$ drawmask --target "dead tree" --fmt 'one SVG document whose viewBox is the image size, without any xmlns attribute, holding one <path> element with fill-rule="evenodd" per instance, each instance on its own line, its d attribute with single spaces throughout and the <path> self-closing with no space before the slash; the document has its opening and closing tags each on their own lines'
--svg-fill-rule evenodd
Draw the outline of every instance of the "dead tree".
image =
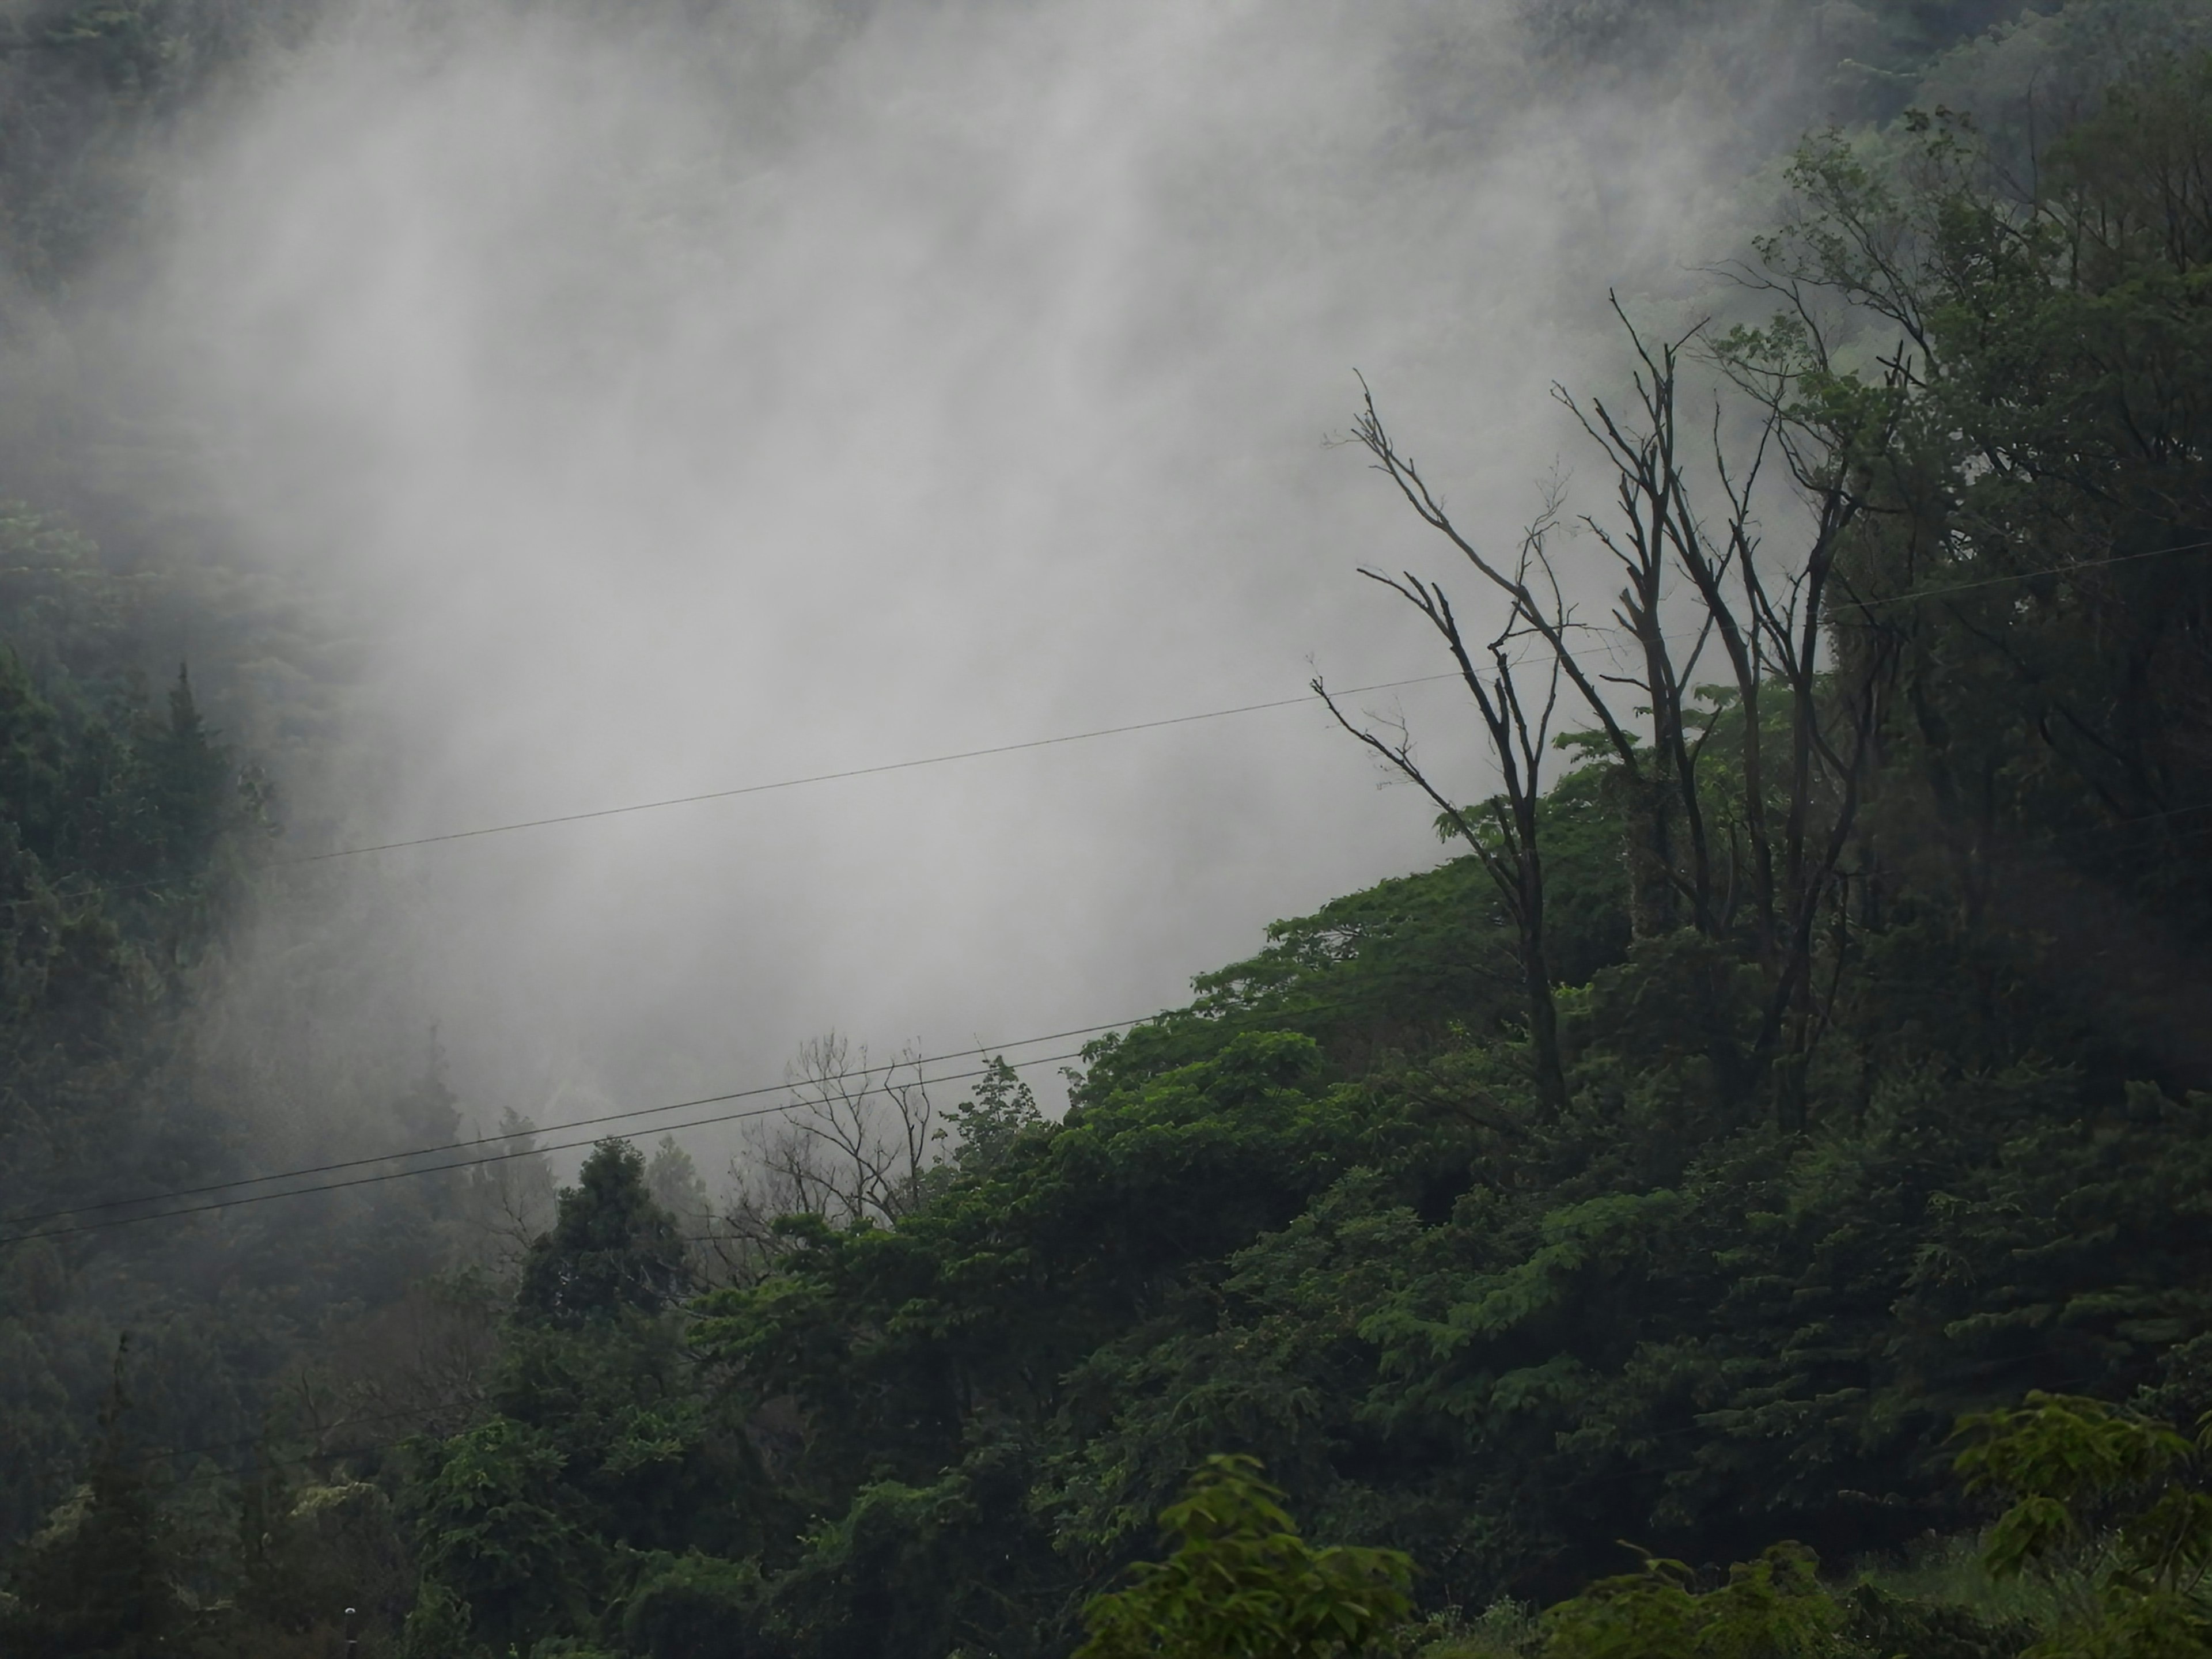
<svg viewBox="0 0 2212 1659">
<path fill-rule="evenodd" d="M 791 1097 L 785 1116 L 750 1133 L 750 1157 L 732 1162 L 732 1196 L 708 1238 L 726 1273 L 740 1279 L 751 1279 L 786 1248 L 778 1223 L 795 1216 L 815 1216 L 839 1229 L 897 1222 L 927 1197 L 927 1173 L 938 1160 L 944 1138 L 915 1052 L 908 1049 L 886 1064 L 872 1064 L 867 1052 L 833 1031 L 805 1043 L 787 1071 Z"/>
<path fill-rule="evenodd" d="M 557 1184 L 545 1156 L 536 1150 L 538 1129 L 531 1119 L 520 1115 L 510 1107 L 503 1112 L 495 1157 L 466 1171 L 466 1200 L 461 1210 L 465 1225 L 471 1233 L 471 1255 L 501 1279 L 518 1272 L 532 1241 L 552 1226 L 557 1210 Z"/>
<path fill-rule="evenodd" d="M 1711 437 L 1715 514 L 1701 512 L 1679 439 L 1680 362 L 1698 331 L 1654 347 L 1621 315 L 1638 362 L 1630 411 L 1555 393 L 1607 459 L 1614 476 L 1614 513 L 1581 520 L 1618 567 L 1622 581 L 1613 617 L 1636 667 L 1626 675 L 1587 667 L 1543 538 L 1531 535 L 1513 566 L 1496 562 L 1459 530 L 1414 463 L 1395 446 L 1369 393 L 1353 433 L 1425 523 L 1453 546 L 1507 604 L 1505 638 L 1532 640 L 1547 660 L 1554 690 L 1564 681 L 1610 752 L 1627 807 L 1632 932 L 1645 938 L 1682 926 L 1748 951 L 1761 970 L 1764 996 L 1748 1042 L 1724 1042 L 1712 1057 L 1723 1092 L 1738 1099 L 1771 1079 L 1778 1121 L 1802 1124 L 1803 1063 L 1818 1034 L 1811 977 L 1822 914 L 1834 898 L 1872 753 L 1886 661 L 1880 652 L 1856 652 L 1839 673 L 1825 648 L 1839 580 L 1838 562 L 1867 507 L 1850 456 L 1793 419 L 1784 390 L 1758 398 L 1747 459 L 1731 464 L 1717 402 Z M 1784 565 L 1765 556 L 1756 509 L 1763 467 L 1778 452 L 1804 513 L 1805 539 Z M 1385 582 L 1429 616 L 1473 682 L 1440 588 L 1410 577 Z M 1528 724 L 1494 696 L 1481 708 L 1494 753 L 1525 746 Z M 1504 875 L 1541 870 L 1533 793 Z M 1706 761 L 1710 740 L 1733 727 L 1739 764 L 1733 787 L 1715 784 Z M 1719 695 L 1699 681 L 1699 665 L 1716 645 L 1732 683 Z M 1627 700 L 1649 725 L 1634 732 L 1615 707 Z M 1512 687 L 1501 654 L 1492 686 Z M 1369 732 L 1355 732 L 1388 756 L 1392 749 Z M 1769 720 L 1782 716 L 1778 757 Z M 1689 592 L 1669 606 L 1680 578 Z"/>
<path fill-rule="evenodd" d="M 1407 572 L 1396 576 L 1364 567 L 1361 574 L 1389 588 L 1417 610 L 1443 639 L 1480 711 L 1503 787 L 1480 808 L 1462 808 L 1433 782 L 1415 759 L 1410 733 L 1400 726 L 1394 741 L 1351 720 L 1319 677 L 1310 684 L 1340 724 L 1423 792 L 1486 871 L 1515 927 L 1538 1102 L 1548 1115 L 1564 1109 L 1567 1097 L 1546 942 L 1544 879 L 1537 817 L 1543 783 L 1543 761 L 1558 702 L 1560 672 L 1557 658 L 1550 659 L 1540 707 L 1533 714 L 1520 687 L 1508 647 L 1524 635 L 1518 613 L 1485 649 L 1486 665 L 1479 668 L 1444 590 Z M 1549 515 L 1526 532 L 1516 576 L 1524 587 L 1532 565 L 1543 568 L 1542 544 Z M 1551 597 L 1554 611 L 1564 621 L 1564 606 L 1554 586 Z"/>
</svg>

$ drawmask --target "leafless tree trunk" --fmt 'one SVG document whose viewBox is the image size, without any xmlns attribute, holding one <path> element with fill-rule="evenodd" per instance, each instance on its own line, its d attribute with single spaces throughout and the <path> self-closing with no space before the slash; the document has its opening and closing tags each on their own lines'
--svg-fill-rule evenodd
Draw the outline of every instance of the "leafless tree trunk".
<svg viewBox="0 0 2212 1659">
<path fill-rule="evenodd" d="M 897 1222 L 926 1198 L 927 1172 L 938 1161 L 945 1135 L 911 1048 L 883 1065 L 872 1065 L 866 1051 L 833 1031 L 805 1043 L 787 1071 L 792 1097 L 785 1117 L 751 1133 L 749 1156 L 731 1164 L 732 1197 L 707 1239 L 730 1277 L 750 1280 L 787 1248 L 776 1223 L 794 1216 L 815 1216 L 838 1228 Z"/>
<path fill-rule="evenodd" d="M 552 1225 L 557 1208 L 556 1183 L 547 1159 L 535 1150 L 538 1130 L 532 1121 L 509 1109 L 502 1115 L 496 1149 L 503 1157 L 478 1164 L 465 1173 L 469 1199 L 465 1215 L 473 1237 L 469 1250 L 472 1258 L 500 1278 L 517 1273 L 532 1241 Z"/>
<path fill-rule="evenodd" d="M 1766 989 L 1748 1047 L 1714 1056 L 1723 1089 L 1736 1096 L 1771 1079 L 1779 1121 L 1802 1125 L 1803 1062 L 1819 1032 L 1811 976 L 1822 913 L 1834 900 L 1874 744 L 1887 659 L 1881 650 L 1857 652 L 1839 672 L 1823 649 L 1838 595 L 1838 558 L 1866 507 L 1848 457 L 1823 444 L 1791 415 L 1785 389 L 1737 379 L 1759 410 L 1748 460 L 1731 465 L 1717 403 L 1712 437 L 1716 512 L 1701 513 L 1685 465 L 1677 417 L 1680 355 L 1697 332 L 1655 347 L 1621 315 L 1638 361 L 1632 414 L 1555 392 L 1614 471 L 1614 514 L 1581 520 L 1617 563 L 1623 582 L 1613 616 L 1638 666 L 1620 676 L 1585 668 L 1571 638 L 1581 628 L 1565 603 L 1542 536 L 1532 533 L 1512 567 L 1496 562 L 1459 531 L 1414 463 L 1395 446 L 1368 394 L 1353 433 L 1425 523 L 1444 538 L 1507 604 L 1488 695 L 1478 685 L 1478 702 L 1507 783 L 1498 821 L 1517 824 L 1493 878 L 1516 886 L 1542 866 L 1535 842 L 1537 775 L 1527 740 L 1549 728 L 1551 702 L 1533 727 L 1521 713 L 1503 642 L 1531 639 L 1548 659 L 1553 696 L 1564 681 L 1611 752 L 1628 802 L 1632 925 L 1641 937 L 1686 923 L 1713 939 L 1748 943 Z M 1765 556 L 1754 505 L 1763 467 L 1775 453 L 1783 455 L 1809 528 L 1802 550 L 1779 571 Z M 1472 686 L 1477 682 L 1441 588 L 1410 577 L 1383 580 L 1437 627 Z M 1735 788 L 1716 792 L 1705 759 L 1708 740 L 1729 725 L 1731 701 L 1740 750 Z M 1675 577 L 1687 579 L 1686 634 L 1669 634 L 1662 607 Z M 1733 684 L 1723 696 L 1699 684 L 1698 664 L 1716 643 Z M 1409 749 L 1352 728 L 1441 802 L 1411 763 Z M 1769 756 L 1771 701 L 1778 695 L 1787 722 L 1784 754 Z M 1624 691 L 1649 721 L 1648 741 L 1614 711 Z M 1536 916 L 1540 951 L 1540 896 L 1515 911 Z"/>
<path fill-rule="evenodd" d="M 1517 610 L 1504 631 L 1486 647 L 1486 665 L 1479 668 L 1445 592 L 1407 572 L 1395 577 L 1371 568 L 1361 573 L 1393 591 L 1419 611 L 1443 640 L 1480 714 L 1504 788 L 1479 809 L 1464 809 L 1438 788 L 1415 759 L 1410 734 L 1400 726 L 1394 741 L 1352 721 L 1318 677 L 1311 684 L 1343 728 L 1379 755 L 1426 795 L 1488 874 L 1515 926 L 1539 1103 L 1548 1115 L 1564 1109 L 1567 1096 L 1546 944 L 1544 878 L 1537 817 L 1544 757 L 1558 702 L 1560 672 L 1557 657 L 1550 659 L 1540 706 L 1532 714 L 1507 647 L 1526 633 Z M 1548 515 L 1525 534 L 1516 577 L 1524 588 L 1532 567 L 1544 569 L 1543 539 L 1550 522 Z M 1554 586 L 1550 595 L 1554 612 L 1564 610 Z M 1370 404 L 1370 427 L 1379 435 Z"/>
</svg>

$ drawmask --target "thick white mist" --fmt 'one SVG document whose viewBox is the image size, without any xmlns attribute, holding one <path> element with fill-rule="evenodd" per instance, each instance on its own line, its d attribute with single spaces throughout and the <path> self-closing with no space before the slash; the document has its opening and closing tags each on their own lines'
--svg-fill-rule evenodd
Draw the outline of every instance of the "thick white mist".
<svg viewBox="0 0 2212 1659">
<path fill-rule="evenodd" d="M 294 854 L 774 780 L 1296 694 L 1315 664 L 1346 684 L 1435 672 L 1437 658 L 1355 565 L 1443 562 L 1356 453 L 1322 447 L 1352 412 L 1358 368 L 1474 527 L 1510 536 L 1570 442 L 1544 393 L 1608 362 L 1605 289 L 1678 290 L 1702 240 L 1707 124 L 1692 97 L 1601 110 L 1531 79 L 1507 6 L 1119 0 L 1116 4 L 891 4 L 865 18 L 794 9 L 714 27 L 460 9 L 354 19 L 278 65 L 191 159 L 161 270 L 159 327 L 212 442 L 228 522 L 258 557 L 301 562 L 338 592 L 370 669 L 352 694 L 362 734 L 343 763 L 294 778 Z M 371 1026 L 396 1075 L 436 1020 L 467 1104 L 553 1118 L 774 1078 L 800 1040 L 833 1024 L 879 1047 L 960 1048 L 1138 1013 L 1180 999 L 1188 975 L 1253 949 L 1267 921 L 1439 856 L 1420 809 L 1310 708 L 315 866 L 283 878 L 270 957 L 241 1016 L 279 1028 Z M 1430 759 L 1478 788 L 1475 735 L 1446 691 L 1401 695 Z"/>
</svg>

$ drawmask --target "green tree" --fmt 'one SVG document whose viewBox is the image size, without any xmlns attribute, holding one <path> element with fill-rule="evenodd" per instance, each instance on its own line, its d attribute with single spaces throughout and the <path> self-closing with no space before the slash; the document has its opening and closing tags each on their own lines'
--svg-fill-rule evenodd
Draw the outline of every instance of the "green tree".
<svg viewBox="0 0 2212 1659">
<path fill-rule="evenodd" d="M 758 1483 L 748 1440 L 704 1389 L 684 1338 L 682 1249 L 674 1220 L 647 1193 L 645 1159 L 623 1142 L 608 1140 L 593 1151 L 575 1185 L 561 1192 L 555 1226 L 533 1243 L 487 1390 L 488 1415 L 450 1438 L 417 1443 L 405 1498 L 414 1522 L 421 1590 L 406 1625 L 406 1650 L 422 1656 L 527 1652 L 538 1642 L 612 1640 L 643 1559 L 697 1553 L 729 1559 L 760 1547 Z"/>
<path fill-rule="evenodd" d="M 1761 244 L 1763 276 L 1787 301 L 1773 325 L 1721 342 L 1722 356 L 1765 392 L 1802 442 L 1850 458 L 1875 513 L 1844 561 L 1853 605 L 1831 619 L 1839 665 L 1886 654 L 1894 664 L 1875 836 L 1909 852 L 1869 872 L 1876 887 L 1948 888 L 1966 920 L 1989 937 L 2043 932 L 2058 943 L 2037 965 L 2094 1014 L 2122 1017 L 2174 1073 L 2204 1072 L 2205 975 L 2187 957 L 2212 922 L 2203 861 L 2181 850 L 2211 792 L 2211 565 L 2203 550 L 2212 517 L 2212 330 L 2204 305 L 2212 235 L 2212 58 L 2154 60 L 2047 149 L 2025 193 L 1995 170 L 1975 125 L 1947 113 L 1910 116 L 1886 149 L 1830 134 L 1802 147 L 1791 173 L 1801 205 L 1785 232 Z M 2123 919 L 2111 902 L 2124 894 L 2144 908 Z M 2118 927 L 2130 933 L 2124 952 L 2102 947 Z"/>
<path fill-rule="evenodd" d="M 1216 1455 L 1193 1477 L 1182 1499 L 1162 1512 L 1162 1528 L 1179 1542 L 1166 1561 L 1136 1565 L 1127 1588 L 1095 1596 L 1084 1609 L 1089 1635 L 1076 1659 L 1313 1659 L 1358 1651 L 1407 1614 L 1413 1564 L 1401 1551 L 1351 1547 L 1312 1547 L 1282 1505 L 1283 1492 L 1264 1481 L 1256 1459 Z"/>
<path fill-rule="evenodd" d="M 518 1318 L 568 1326 L 627 1311 L 652 1315 L 665 1310 L 681 1292 L 688 1279 L 683 1242 L 674 1218 L 654 1201 L 647 1184 L 646 1159 L 627 1142 L 611 1139 L 600 1142 L 580 1170 L 576 1186 L 562 1191 L 553 1229 L 533 1243 L 526 1259 L 516 1304 Z"/>
<path fill-rule="evenodd" d="M 514 1644 L 526 1648 L 538 1635 L 588 1628 L 595 1618 L 608 1543 L 595 1534 L 565 1472 L 568 1460 L 553 1433 L 501 1416 L 437 1445 L 430 1455 L 430 1468 L 412 1490 L 421 1588 L 406 1626 L 406 1651 L 422 1659 L 447 1659 L 450 1655 L 502 1654 Z"/>
<path fill-rule="evenodd" d="M 1043 1122 L 1032 1091 L 1002 1056 L 992 1056 L 969 1097 L 946 1113 L 957 1141 L 953 1159 L 962 1171 L 983 1171 L 1001 1161 L 1017 1135 Z"/>
</svg>

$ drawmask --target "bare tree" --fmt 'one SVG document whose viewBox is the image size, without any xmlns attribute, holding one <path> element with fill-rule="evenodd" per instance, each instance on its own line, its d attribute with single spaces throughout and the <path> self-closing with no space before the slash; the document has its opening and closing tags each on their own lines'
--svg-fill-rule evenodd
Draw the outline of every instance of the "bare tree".
<svg viewBox="0 0 2212 1659">
<path fill-rule="evenodd" d="M 750 1132 L 748 1156 L 731 1162 L 732 1197 L 708 1238 L 726 1273 L 738 1279 L 753 1279 L 786 1248 L 777 1223 L 793 1216 L 815 1216 L 838 1228 L 894 1223 L 916 1208 L 926 1196 L 927 1171 L 938 1159 L 945 1137 L 912 1047 L 881 1066 L 834 1031 L 806 1042 L 787 1072 L 792 1097 L 785 1116 Z"/>
<path fill-rule="evenodd" d="M 466 1171 L 467 1200 L 463 1211 L 470 1235 L 467 1258 L 503 1279 L 518 1272 L 532 1241 L 551 1226 L 557 1210 L 556 1182 L 546 1158 L 536 1150 L 538 1130 L 532 1120 L 516 1114 L 511 1107 L 503 1112 L 494 1157 Z"/>
<path fill-rule="evenodd" d="M 1434 783 L 1415 758 L 1411 734 L 1401 722 L 1389 738 L 1352 720 L 1317 676 L 1310 684 L 1340 725 L 1419 788 L 1481 864 L 1515 925 L 1540 1104 L 1549 1113 L 1564 1109 L 1567 1097 L 1546 943 L 1544 880 L 1538 823 L 1545 753 L 1559 697 L 1560 668 L 1558 656 L 1548 659 L 1540 706 L 1524 697 L 1508 647 L 1529 633 L 1517 599 L 1504 630 L 1484 648 L 1485 665 L 1479 667 L 1444 590 L 1407 572 L 1394 576 L 1364 567 L 1361 574 L 1389 588 L 1417 610 L 1443 640 L 1480 714 L 1504 787 L 1480 808 L 1463 809 Z M 1514 580 L 1523 593 L 1533 569 L 1550 577 L 1542 547 L 1553 518 L 1549 510 L 1525 535 Z M 1555 584 L 1550 584 L 1551 614 L 1565 627 L 1565 606 Z M 1370 398 L 1361 436 L 1382 434 Z"/>
<path fill-rule="evenodd" d="M 361 1448 L 385 1445 L 411 1432 L 453 1435 L 471 1420 L 490 1385 L 498 1356 L 500 1316 L 506 1295 L 487 1276 L 465 1271 L 417 1281 L 396 1300 L 332 1328 L 322 1343 L 319 1364 L 303 1370 L 276 1413 L 288 1436 L 306 1442 L 317 1457 L 343 1455 Z"/>
<path fill-rule="evenodd" d="M 1584 665 L 1541 527 L 1524 538 L 1517 562 L 1499 564 L 1461 532 L 1415 464 L 1393 441 L 1368 393 L 1353 434 L 1426 525 L 1444 538 L 1507 605 L 1484 691 L 1441 588 L 1413 578 L 1377 578 L 1420 610 L 1442 635 L 1476 696 L 1506 787 L 1492 814 L 1500 833 L 1484 864 L 1504 890 L 1541 879 L 1534 765 L 1563 681 L 1609 750 L 1628 805 L 1632 929 L 1645 938 L 1686 924 L 1711 939 L 1748 943 L 1765 986 L 1755 1031 L 1747 1044 L 1723 1043 L 1713 1057 L 1723 1091 L 1738 1098 L 1772 1077 L 1779 1120 L 1801 1122 L 1802 1063 L 1819 1031 L 1811 984 L 1820 917 L 1835 896 L 1872 751 L 1888 661 L 1881 649 L 1855 651 L 1841 672 L 1824 647 L 1842 586 L 1838 562 L 1868 507 L 1852 456 L 1794 417 L 1786 388 L 1738 374 L 1755 408 L 1747 457 L 1731 461 L 1717 400 L 1711 433 L 1712 486 L 1693 489 L 1680 439 L 1680 358 L 1700 331 L 1655 347 L 1615 306 L 1638 360 L 1630 410 L 1554 392 L 1607 459 L 1614 476 L 1613 513 L 1582 519 L 1622 577 L 1613 618 L 1635 668 L 1624 675 Z M 1765 555 L 1757 510 L 1763 469 L 1775 453 L 1784 458 L 1807 530 L 1795 556 L 1778 565 Z M 1551 690 L 1538 720 L 1528 718 L 1504 647 L 1516 638 L 1536 642 Z M 1525 974 L 1541 958 L 1541 895 L 1518 900 Z M 1711 738 L 1731 732 L 1739 760 L 1734 780 L 1719 783 L 1706 760 Z M 1440 801 L 1401 745 L 1352 728 Z M 1699 665 L 1716 644 L 1732 684 L 1720 693 L 1700 683 Z M 1680 580 L 1685 632 L 1669 631 L 1667 602 Z M 1624 700 L 1649 724 L 1635 732 L 1615 706 Z"/>
</svg>

